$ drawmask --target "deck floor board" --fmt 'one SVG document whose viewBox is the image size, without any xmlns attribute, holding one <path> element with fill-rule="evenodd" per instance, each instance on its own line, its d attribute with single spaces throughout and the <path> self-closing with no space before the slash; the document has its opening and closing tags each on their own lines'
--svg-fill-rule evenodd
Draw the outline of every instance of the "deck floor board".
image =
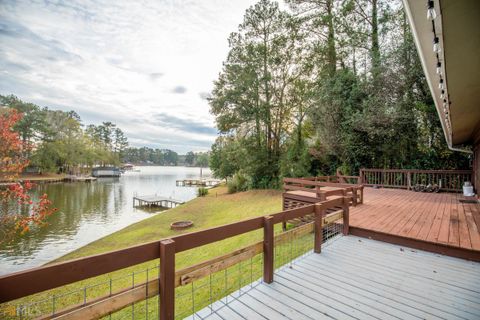
<svg viewBox="0 0 480 320">
<path fill-rule="evenodd" d="M 352 236 L 345 236 L 338 239 L 323 249 L 321 254 L 311 253 L 294 261 L 291 267 L 284 267 L 275 271 L 274 282 L 270 284 L 259 282 L 248 289 L 233 293 L 226 304 L 217 302 L 195 313 L 195 319 L 226 319 L 239 317 L 249 319 L 480 319 L 480 263 L 468 261 L 418 250 L 414 250 L 378 241 Z"/>
<path fill-rule="evenodd" d="M 384 189 L 365 188 L 364 193 L 365 198 L 364 204 L 350 208 L 350 226 L 406 237 L 413 239 L 433 242 L 473 250 L 480 251 L 480 204 L 460 203 L 461 194 L 451 193 L 421 193 L 400 189 Z"/>
<path fill-rule="evenodd" d="M 347 278 L 351 283 L 361 287 L 374 287 L 379 284 L 386 287 L 395 288 L 395 294 L 422 299 L 426 297 L 435 301 L 441 301 L 445 304 L 456 308 L 460 308 L 460 310 L 471 309 L 474 314 L 480 315 L 480 301 L 475 301 L 475 297 L 468 296 L 469 291 L 464 291 L 459 294 L 455 291 L 449 290 L 449 286 L 442 286 L 437 283 L 432 285 L 429 281 L 425 281 L 422 286 L 418 286 L 418 280 L 411 279 L 402 275 L 392 275 L 392 273 L 382 268 L 373 270 L 369 269 L 368 271 L 359 276 L 357 276 L 353 279 Z M 330 269 L 335 266 L 323 260 L 321 266 L 309 264 L 308 262 L 304 262 L 305 264 L 325 272 L 333 273 L 332 277 L 343 277 L 343 273 Z M 353 274 L 358 265 L 346 265 L 347 261 L 344 267 L 344 271 L 352 272 Z M 399 308 L 392 299 L 393 305 L 385 303 L 382 307 L 382 310 L 386 304 L 394 308 Z M 381 298 L 385 298 L 383 295 Z"/>
</svg>

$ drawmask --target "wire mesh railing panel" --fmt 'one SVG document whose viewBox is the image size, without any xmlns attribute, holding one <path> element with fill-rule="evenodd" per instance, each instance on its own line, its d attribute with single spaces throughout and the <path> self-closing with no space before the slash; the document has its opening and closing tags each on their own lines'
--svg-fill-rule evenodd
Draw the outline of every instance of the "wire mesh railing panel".
<svg viewBox="0 0 480 320">
<path fill-rule="evenodd" d="M 225 269 L 209 274 L 186 285 L 182 286 L 176 288 L 175 313 L 175 319 L 181 319 L 187 318 L 192 319 L 199 319 L 212 313 L 218 308 L 228 303 L 237 298 L 262 281 L 263 271 L 263 252 L 248 259 L 241 260 L 237 263 Z M 276 231 L 274 244 L 274 267 L 276 272 L 284 267 L 291 267 L 296 259 L 298 259 L 311 253 L 314 245 L 313 221 L 312 222 L 290 229 L 284 232 L 279 227 Z M 341 225 L 340 227 L 330 227 L 325 233 L 324 239 L 333 239 L 342 229 Z"/>
<path fill-rule="evenodd" d="M 326 247 L 332 243 L 337 239 L 343 235 L 343 219 L 340 219 L 336 221 L 327 225 L 323 226 L 322 231 L 323 239 L 322 243 L 322 247 Z"/>
<path fill-rule="evenodd" d="M 158 294 L 156 296 L 137 302 L 131 304 L 125 307 L 118 311 L 112 313 L 102 318 L 102 319 L 106 320 L 129 319 L 158 319 L 159 301 Z"/>
<path fill-rule="evenodd" d="M 159 273 L 158 261 L 153 261 L 148 263 L 136 266 L 133 270 L 131 268 L 110 274 L 51 290 L 47 292 L 23 298 L 19 300 L 0 305 L 0 319 L 32 319 L 40 317 L 54 316 L 73 311 L 78 312 L 90 305 L 103 300 L 108 307 L 108 300 L 127 291 L 134 289 L 139 293 L 141 298 L 136 300 L 147 299 L 149 286 L 144 284 L 154 279 L 158 279 Z M 127 306 L 103 318 L 108 319 L 122 319 L 126 317 L 131 318 L 139 314 L 144 314 L 137 318 L 142 319 L 146 318 L 146 314 L 154 312 L 158 312 L 158 302 L 155 304 L 140 301 Z M 141 305 L 135 311 L 135 306 L 139 304 Z M 153 305 L 155 310 L 149 311 Z M 140 295 L 144 290 L 145 296 Z"/>
<path fill-rule="evenodd" d="M 294 260 L 310 252 L 313 248 L 314 243 L 313 222 L 311 222 L 288 230 L 284 232 L 278 232 L 276 235 L 276 239 L 274 247 L 274 266 L 277 271 L 285 266 L 291 266 Z"/>
<path fill-rule="evenodd" d="M 220 304 L 226 304 L 233 299 L 244 293 L 254 285 L 255 281 L 261 278 L 263 270 L 263 259 L 262 254 L 258 254 L 250 258 L 242 261 L 234 265 L 219 271 L 209 274 L 204 277 L 183 286 L 177 287 L 175 291 L 175 319 L 183 319 L 188 317 L 190 319 L 201 319 L 202 317 L 215 312 L 214 304 L 216 302 Z M 202 315 L 198 314 L 201 310 Z"/>
<path fill-rule="evenodd" d="M 153 287 L 148 285 L 144 286 L 145 283 L 150 283 L 159 278 L 159 266 L 156 266 L 149 269 L 139 271 L 134 273 L 131 279 L 131 288 L 141 288 L 141 292 L 142 296 L 134 302 L 120 309 L 109 314 L 102 318 L 103 319 L 158 319 L 159 302 L 158 291 L 152 292 L 154 293 L 148 291 Z M 158 288 L 158 282 L 154 284 Z"/>
</svg>

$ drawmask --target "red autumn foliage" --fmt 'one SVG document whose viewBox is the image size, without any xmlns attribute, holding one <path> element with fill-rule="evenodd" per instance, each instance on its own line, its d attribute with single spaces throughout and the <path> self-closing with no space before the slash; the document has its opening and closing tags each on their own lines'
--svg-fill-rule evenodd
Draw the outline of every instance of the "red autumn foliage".
<svg viewBox="0 0 480 320">
<path fill-rule="evenodd" d="M 0 179 L 8 184 L 5 189 L 0 189 L 0 203 L 2 210 L 0 213 L 0 230 L 3 234 L 0 239 L 0 243 L 7 241 L 10 237 L 17 233 L 24 233 L 29 231 L 32 225 L 44 225 L 46 218 L 57 210 L 52 205 L 46 194 L 42 195 L 37 201 L 33 201 L 28 193 L 35 185 L 29 181 L 20 181 L 19 177 L 24 168 L 28 166 L 28 160 L 24 155 L 29 147 L 22 144 L 19 135 L 13 129 L 16 123 L 22 119 L 22 114 L 13 109 L 4 109 L 0 111 Z M 29 215 L 23 215 L 8 211 L 14 201 L 19 205 L 28 205 L 30 209 Z"/>
</svg>

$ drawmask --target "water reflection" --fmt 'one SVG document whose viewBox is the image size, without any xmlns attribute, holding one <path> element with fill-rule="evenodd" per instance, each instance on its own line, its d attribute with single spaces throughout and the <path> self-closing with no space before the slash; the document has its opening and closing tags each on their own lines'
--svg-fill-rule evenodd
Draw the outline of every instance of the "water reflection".
<svg viewBox="0 0 480 320">
<path fill-rule="evenodd" d="M 39 185 L 35 190 L 34 197 L 46 193 L 59 211 L 47 219 L 48 226 L 41 228 L 34 228 L 27 234 L 16 239 L 11 243 L 0 247 L 0 275 L 40 265 L 59 257 L 86 244 L 136 222 L 146 218 L 159 211 L 158 209 L 146 210 L 134 209 L 132 200 L 134 194 L 142 195 L 157 194 L 182 200 L 187 201 L 195 197 L 196 188 L 177 187 L 174 181 L 178 179 L 199 177 L 199 168 L 175 167 L 139 167 L 142 172 L 128 172 L 120 178 L 103 178 L 91 183 L 79 182 L 60 183 Z M 210 176 L 210 171 L 203 169 L 204 176 Z"/>
</svg>

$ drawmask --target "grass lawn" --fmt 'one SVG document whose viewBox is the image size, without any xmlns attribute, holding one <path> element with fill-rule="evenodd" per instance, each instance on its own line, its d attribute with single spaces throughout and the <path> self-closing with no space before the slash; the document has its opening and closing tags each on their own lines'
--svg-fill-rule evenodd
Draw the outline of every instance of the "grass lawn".
<svg viewBox="0 0 480 320">
<path fill-rule="evenodd" d="M 23 180 L 36 181 L 43 181 L 56 180 L 60 180 L 65 178 L 65 174 L 47 173 L 44 173 L 40 174 L 23 174 L 19 176 L 19 179 Z"/>
<path fill-rule="evenodd" d="M 226 187 L 222 186 L 210 189 L 207 196 L 193 199 L 185 204 L 158 214 L 152 217 L 129 226 L 119 231 L 91 243 L 62 257 L 55 261 L 63 261 L 124 248 L 143 243 L 157 240 L 184 233 L 191 232 L 263 215 L 281 211 L 281 192 L 276 190 L 255 190 L 228 195 Z M 191 220 L 195 224 L 191 228 L 180 231 L 174 231 L 170 229 L 170 223 L 180 220 Z M 177 259 L 177 267 L 184 266 L 182 259 Z M 222 248 L 217 248 L 220 254 L 224 253 Z"/>
<path fill-rule="evenodd" d="M 178 207 L 158 214 L 91 243 L 57 260 L 62 261 L 115 250 L 180 234 L 208 228 L 281 211 L 281 190 L 255 190 L 233 194 L 227 194 L 225 186 L 210 189 L 207 196 L 195 199 Z M 32 303 L 24 312 L 27 317 L 57 311 L 71 305 L 106 295 L 110 289 L 114 292 L 158 276 L 159 259 L 138 265 L 18 300 L 11 303 L 17 306 Z M 201 280 L 191 286 L 177 287 L 177 316 L 190 314 L 193 302 L 197 311 L 208 303 L 213 289 L 213 296 L 217 299 L 243 285 L 261 277 L 262 261 L 260 254 L 249 262 L 249 266 L 234 266 L 235 271 L 226 270 L 225 276 L 222 271 L 219 279 L 207 279 L 214 284 L 209 287 L 210 293 L 200 292 L 206 285 Z M 263 236 L 263 229 L 252 232 L 180 253 L 176 255 L 176 270 L 232 251 L 260 240 Z M 113 315 L 112 318 L 122 318 L 127 313 L 135 315 L 135 318 L 142 319 L 158 311 L 158 298 L 151 298 L 152 302 L 138 302 L 129 310 L 122 310 Z M 191 220 L 195 223 L 192 228 L 182 231 L 170 231 L 170 223 L 179 220 Z M 199 288 L 195 293 L 194 286 Z M 282 227 L 277 225 L 277 231 Z"/>
<path fill-rule="evenodd" d="M 45 181 L 43 182 L 63 180 L 66 176 L 63 174 L 49 173 L 44 173 L 42 174 L 21 174 L 18 178 L 19 180 L 36 182 L 40 182 Z M 0 182 L 11 182 L 11 181 L 0 175 Z"/>
</svg>

